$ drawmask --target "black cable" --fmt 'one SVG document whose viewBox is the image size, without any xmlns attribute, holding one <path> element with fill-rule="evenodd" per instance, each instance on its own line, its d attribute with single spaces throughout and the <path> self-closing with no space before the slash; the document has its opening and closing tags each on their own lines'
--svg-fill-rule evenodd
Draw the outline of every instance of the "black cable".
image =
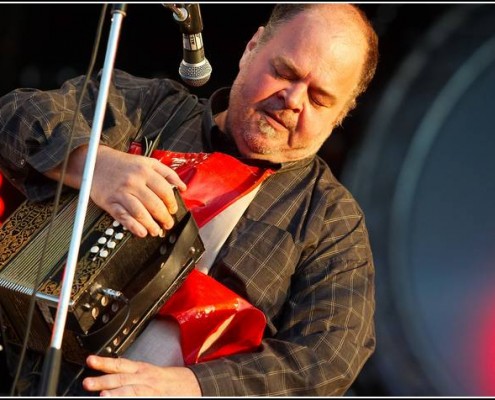
<svg viewBox="0 0 495 400">
<path fill-rule="evenodd" d="M 25 335 L 20 355 L 14 380 L 11 389 L 10 396 L 14 396 L 15 390 L 20 377 L 21 371 L 28 345 L 28 340 L 31 328 L 36 298 L 36 291 L 41 282 L 42 276 L 42 268 L 48 245 L 49 239 L 51 234 L 53 223 L 57 213 L 63 186 L 63 181 L 67 168 L 75 127 L 80 110 L 83 98 L 90 78 L 92 73 L 98 52 L 99 44 L 103 27 L 106 11 L 108 4 L 103 4 L 98 25 L 90 62 L 80 94 L 72 122 L 66 156 L 62 167 L 60 180 L 58 182 L 54 203 L 54 207 L 40 259 L 40 262 L 29 305 Z"/>
</svg>

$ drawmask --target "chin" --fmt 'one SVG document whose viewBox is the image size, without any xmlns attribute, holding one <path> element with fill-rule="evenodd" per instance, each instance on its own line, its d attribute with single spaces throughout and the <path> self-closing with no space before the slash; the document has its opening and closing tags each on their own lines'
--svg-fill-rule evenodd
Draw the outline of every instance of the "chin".
<svg viewBox="0 0 495 400">
<path fill-rule="evenodd" d="M 283 154 L 278 152 L 270 151 L 252 151 L 252 150 L 245 154 L 246 157 L 253 159 L 271 162 L 274 163 L 278 163 L 290 161 L 292 161 Z"/>
<path fill-rule="evenodd" d="M 251 158 L 268 161 L 275 163 L 293 162 L 301 160 L 309 157 L 315 154 L 314 153 L 304 152 L 294 152 L 288 151 L 290 152 L 282 152 L 260 153 L 252 154 Z"/>
<path fill-rule="evenodd" d="M 240 152 L 244 157 L 252 159 L 263 160 L 275 162 L 279 162 L 277 161 L 272 161 L 278 158 L 277 154 L 272 151 L 268 151 L 265 149 L 254 148 L 246 146 L 242 149 L 240 149 Z"/>
</svg>

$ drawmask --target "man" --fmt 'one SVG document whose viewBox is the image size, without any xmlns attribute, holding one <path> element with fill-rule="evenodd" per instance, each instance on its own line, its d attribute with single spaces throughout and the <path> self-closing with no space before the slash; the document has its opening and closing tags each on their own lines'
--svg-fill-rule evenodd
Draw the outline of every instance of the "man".
<svg viewBox="0 0 495 400">
<path fill-rule="evenodd" d="M 363 215 L 352 196 L 333 177 L 328 167 L 316 154 L 335 126 L 341 123 L 373 76 L 377 60 L 377 37 L 363 14 L 354 6 L 346 4 L 286 4 L 276 6 L 267 26 L 259 28 L 247 45 L 239 64 L 239 72 L 230 91 L 220 89 L 208 102 L 201 100 L 188 120 L 169 138 L 165 138 L 162 148 L 184 152 L 223 152 L 240 158 L 271 165 L 277 172 L 266 180 L 223 246 L 208 274 L 243 297 L 265 313 L 268 324 L 259 350 L 187 366 L 164 367 L 122 358 L 88 357 L 87 365 L 103 375 L 84 379 L 83 385 L 86 390 L 108 396 L 343 395 L 351 385 L 375 346 L 373 318 L 374 305 L 373 262 Z M 175 184 L 182 192 L 188 189 L 174 171 L 156 160 L 126 153 L 126 149 L 140 128 L 154 130 L 166 121 L 172 109 L 185 95 L 183 87 L 168 80 L 151 80 L 132 77 L 120 71 L 115 71 L 101 144 L 98 151 L 91 196 L 93 201 L 138 236 L 156 235 L 173 225 L 172 215 L 177 210 L 171 188 Z M 23 91 L 8 95 L 0 100 L 1 142 L 1 165 L 5 174 L 31 199 L 40 199 L 52 195 L 55 182 L 62 175 L 60 170 L 71 112 L 75 107 L 74 96 L 82 79 L 75 79 L 54 92 Z M 92 81 L 76 133 L 64 182 L 67 186 L 79 188 L 87 147 L 90 121 L 94 105 L 89 100 L 97 90 L 97 81 Z M 145 117 L 157 110 L 152 122 L 146 123 Z"/>
</svg>

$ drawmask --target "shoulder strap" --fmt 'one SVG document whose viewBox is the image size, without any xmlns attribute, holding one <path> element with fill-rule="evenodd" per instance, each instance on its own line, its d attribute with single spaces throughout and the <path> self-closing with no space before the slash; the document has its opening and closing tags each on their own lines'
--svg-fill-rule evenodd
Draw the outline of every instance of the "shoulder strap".
<svg viewBox="0 0 495 400">
<path fill-rule="evenodd" d="M 157 135 L 152 139 L 145 136 L 143 139 L 143 155 L 148 156 L 156 149 L 161 142 L 161 138 L 167 136 L 178 128 L 182 122 L 186 119 L 194 108 L 198 101 L 197 95 L 188 94 L 178 106 Z"/>
</svg>

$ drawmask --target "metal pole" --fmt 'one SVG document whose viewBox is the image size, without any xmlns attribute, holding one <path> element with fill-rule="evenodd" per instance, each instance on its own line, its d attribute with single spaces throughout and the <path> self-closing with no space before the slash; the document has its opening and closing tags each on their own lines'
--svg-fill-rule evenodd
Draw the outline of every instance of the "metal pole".
<svg viewBox="0 0 495 400">
<path fill-rule="evenodd" d="M 56 396 L 60 369 L 62 340 L 64 331 L 76 267 L 78 259 L 81 240 L 95 166 L 97 153 L 105 112 L 111 78 L 122 21 L 126 13 L 126 4 L 115 4 L 112 8 L 112 22 L 102 74 L 95 112 L 80 190 L 71 241 L 64 273 L 61 291 L 51 339 L 51 344 L 45 357 L 40 392 L 40 396 Z"/>
</svg>

